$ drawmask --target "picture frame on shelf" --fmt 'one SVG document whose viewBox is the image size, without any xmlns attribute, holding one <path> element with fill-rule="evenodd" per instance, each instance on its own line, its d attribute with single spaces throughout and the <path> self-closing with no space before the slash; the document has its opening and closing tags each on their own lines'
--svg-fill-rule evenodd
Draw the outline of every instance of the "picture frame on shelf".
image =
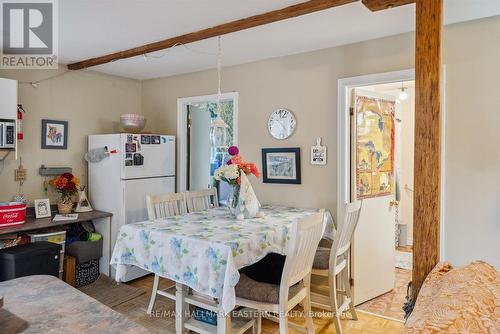
<svg viewBox="0 0 500 334">
<path fill-rule="evenodd" d="M 67 149 L 68 143 L 68 121 L 62 121 L 54 120 L 42 119 L 41 140 L 41 149 Z"/>
<path fill-rule="evenodd" d="M 301 184 L 301 170 L 300 147 L 293 148 L 262 148 L 262 166 L 263 182 L 266 183 L 291 184 Z"/>
<path fill-rule="evenodd" d="M 51 210 L 50 203 L 49 199 L 38 199 L 34 200 L 34 207 L 35 215 L 36 219 L 42 218 L 51 217 Z"/>
</svg>

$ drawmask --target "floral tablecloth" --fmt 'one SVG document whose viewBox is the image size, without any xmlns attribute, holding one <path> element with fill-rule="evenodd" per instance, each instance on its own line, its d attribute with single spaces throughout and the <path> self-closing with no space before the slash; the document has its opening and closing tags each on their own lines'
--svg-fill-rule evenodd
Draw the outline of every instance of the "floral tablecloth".
<svg viewBox="0 0 500 334">
<path fill-rule="evenodd" d="M 293 223 L 306 216 L 314 213 L 319 210 L 269 206 L 263 206 L 261 210 L 265 217 L 237 221 L 229 212 L 227 208 L 217 208 L 206 211 L 168 218 L 125 225 L 121 227 L 110 263 L 116 267 L 116 280 L 119 281 L 125 274 L 128 265 L 133 265 L 186 285 L 199 292 L 221 300 L 221 312 L 228 313 L 235 307 L 235 294 L 234 287 L 239 279 L 238 269 L 257 262 L 270 252 L 285 254 L 290 230 Z M 326 210 L 324 237 L 333 239 L 335 227 L 331 214 Z"/>
</svg>

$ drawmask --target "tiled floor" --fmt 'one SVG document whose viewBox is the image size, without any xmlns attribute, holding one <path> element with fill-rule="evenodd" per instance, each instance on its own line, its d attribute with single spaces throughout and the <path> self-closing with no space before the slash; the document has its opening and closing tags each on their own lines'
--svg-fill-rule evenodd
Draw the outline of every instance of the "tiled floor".
<svg viewBox="0 0 500 334">
<path fill-rule="evenodd" d="M 389 292 L 357 306 L 357 309 L 384 316 L 400 320 L 404 320 L 404 312 L 402 308 L 406 300 L 407 286 L 411 279 L 412 274 L 410 270 L 395 268 L 395 287 L 393 291 Z"/>
</svg>

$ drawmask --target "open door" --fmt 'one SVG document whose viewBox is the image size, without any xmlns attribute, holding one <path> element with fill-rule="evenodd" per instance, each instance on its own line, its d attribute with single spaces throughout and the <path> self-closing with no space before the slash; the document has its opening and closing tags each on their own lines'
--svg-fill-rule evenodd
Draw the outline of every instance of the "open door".
<svg viewBox="0 0 500 334">
<path fill-rule="evenodd" d="M 351 259 L 351 276 L 353 280 L 353 304 L 357 305 L 394 289 L 395 223 L 395 199 L 394 195 L 395 183 L 394 153 L 396 101 L 394 97 L 373 92 L 353 89 L 351 95 L 351 200 L 363 200 L 363 207 L 353 239 Z"/>
</svg>

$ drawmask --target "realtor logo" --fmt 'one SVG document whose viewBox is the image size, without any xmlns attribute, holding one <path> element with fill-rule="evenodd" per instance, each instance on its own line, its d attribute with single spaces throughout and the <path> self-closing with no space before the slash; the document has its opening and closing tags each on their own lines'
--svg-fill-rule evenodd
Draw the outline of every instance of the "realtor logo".
<svg viewBox="0 0 500 334">
<path fill-rule="evenodd" d="M 2 31 L 0 43 L 1 49 L 1 53 L 0 68 L 7 69 L 57 69 L 57 31 L 57 0 L 0 0 L 1 7 L 0 14 Z"/>
</svg>

